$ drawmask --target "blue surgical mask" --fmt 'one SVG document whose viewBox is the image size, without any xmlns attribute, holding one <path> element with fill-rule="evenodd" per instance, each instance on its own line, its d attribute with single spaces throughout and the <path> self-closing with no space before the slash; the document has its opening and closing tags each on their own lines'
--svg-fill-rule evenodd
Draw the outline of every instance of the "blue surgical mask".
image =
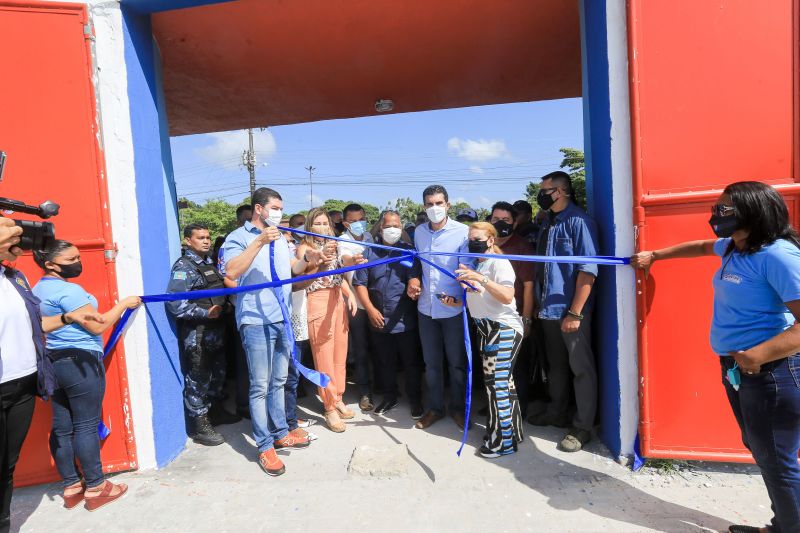
<svg viewBox="0 0 800 533">
<path fill-rule="evenodd" d="M 356 237 L 363 235 L 367 228 L 367 224 L 366 221 L 360 221 L 356 222 L 349 223 L 349 230 L 352 235 Z"/>
</svg>

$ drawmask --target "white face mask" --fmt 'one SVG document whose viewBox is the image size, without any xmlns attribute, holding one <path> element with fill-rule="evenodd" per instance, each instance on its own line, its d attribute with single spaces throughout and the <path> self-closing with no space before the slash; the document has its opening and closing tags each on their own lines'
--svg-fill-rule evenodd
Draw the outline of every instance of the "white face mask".
<svg viewBox="0 0 800 533">
<path fill-rule="evenodd" d="M 403 231 L 399 228 L 389 227 L 391 228 L 384 228 L 382 231 L 382 237 L 385 243 L 389 245 L 393 245 L 400 239 Z"/>
<path fill-rule="evenodd" d="M 430 221 L 434 223 L 438 223 L 442 221 L 446 218 L 447 214 L 447 209 L 443 206 L 433 206 L 426 209 L 426 213 Z"/>
<path fill-rule="evenodd" d="M 268 220 L 273 223 L 277 226 L 280 225 L 281 219 L 282 221 L 283 214 L 282 210 L 276 209 L 268 209 Z"/>
</svg>

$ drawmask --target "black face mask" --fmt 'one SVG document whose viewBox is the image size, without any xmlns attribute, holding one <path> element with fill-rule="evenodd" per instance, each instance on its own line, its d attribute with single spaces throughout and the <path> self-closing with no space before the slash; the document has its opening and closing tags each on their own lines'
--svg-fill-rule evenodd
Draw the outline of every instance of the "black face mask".
<svg viewBox="0 0 800 533">
<path fill-rule="evenodd" d="M 493 224 L 500 238 L 504 238 L 510 236 L 514 230 L 513 226 L 514 225 L 502 220 L 498 220 Z"/>
<path fill-rule="evenodd" d="M 543 191 L 539 191 L 537 195 L 537 203 L 541 209 L 545 210 L 549 210 L 555 202 L 552 198 L 552 192 L 549 194 Z"/>
<path fill-rule="evenodd" d="M 343 222 L 339 222 L 334 224 L 334 226 L 337 232 L 341 234 L 341 233 L 345 233 L 347 229 L 346 228 Z"/>
<path fill-rule="evenodd" d="M 60 267 L 61 271 L 56 274 L 60 275 L 63 279 L 69 279 L 77 277 L 81 275 L 82 271 L 82 264 L 79 260 L 78 262 L 71 264 L 66 265 L 55 263 Z"/>
<path fill-rule="evenodd" d="M 477 253 L 475 254 L 485 253 L 488 249 L 488 241 L 476 240 L 468 240 L 468 249 L 469 253 Z"/>
<path fill-rule="evenodd" d="M 708 222 L 711 228 L 718 238 L 726 238 L 731 237 L 734 232 L 740 228 L 740 220 L 734 215 L 722 216 L 712 215 Z"/>
</svg>

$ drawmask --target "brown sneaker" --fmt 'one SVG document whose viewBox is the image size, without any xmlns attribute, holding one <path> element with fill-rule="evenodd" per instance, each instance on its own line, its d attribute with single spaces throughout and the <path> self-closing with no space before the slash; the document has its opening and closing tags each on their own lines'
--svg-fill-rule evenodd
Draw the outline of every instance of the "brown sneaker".
<svg viewBox="0 0 800 533">
<path fill-rule="evenodd" d="M 451 417 L 456 424 L 459 429 L 463 431 L 465 424 L 465 419 L 463 411 L 456 411 L 451 413 Z"/>
<path fill-rule="evenodd" d="M 85 498 L 85 503 L 84 507 L 89 511 L 94 511 L 120 498 L 125 495 L 128 489 L 127 485 L 123 484 L 115 484 L 105 480 L 100 486 L 94 488 L 98 490 L 87 489 L 84 494 Z"/>
<path fill-rule="evenodd" d="M 274 448 L 270 448 L 263 452 L 259 453 L 259 464 L 264 472 L 271 476 L 278 476 L 285 473 L 285 466 L 277 455 Z"/>
<path fill-rule="evenodd" d="M 425 429 L 429 427 L 444 417 L 445 416 L 434 411 L 428 411 L 423 417 L 416 422 L 415 427 L 419 429 Z"/>
<path fill-rule="evenodd" d="M 360 399 L 359 403 L 359 407 L 362 412 L 367 412 L 372 411 L 375 407 L 369 395 L 363 395 Z"/>
<path fill-rule="evenodd" d="M 286 437 L 274 441 L 274 449 L 300 449 L 308 447 L 311 444 L 307 437 L 302 437 L 289 433 Z"/>
<path fill-rule="evenodd" d="M 324 416 L 327 425 L 330 430 L 334 432 L 339 433 L 344 432 L 347 426 L 341 420 L 338 412 L 335 408 L 333 410 L 325 412 Z"/>
<path fill-rule="evenodd" d="M 341 400 L 335 406 L 339 414 L 340 418 L 346 420 L 353 419 L 355 415 L 354 411 L 346 406 Z"/>
<path fill-rule="evenodd" d="M 299 427 L 289 432 L 289 435 L 293 436 L 297 438 L 306 439 L 311 440 L 307 438 L 309 436 L 308 432 L 303 429 Z"/>
</svg>

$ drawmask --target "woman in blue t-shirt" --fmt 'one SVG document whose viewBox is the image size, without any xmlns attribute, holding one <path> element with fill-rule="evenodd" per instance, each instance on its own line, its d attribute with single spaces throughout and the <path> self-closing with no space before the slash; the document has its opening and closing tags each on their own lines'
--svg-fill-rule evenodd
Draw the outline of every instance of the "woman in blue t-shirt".
<svg viewBox="0 0 800 533">
<path fill-rule="evenodd" d="M 64 487 L 63 497 L 65 508 L 73 508 L 85 499 L 85 508 L 92 511 L 121 497 L 127 490 L 127 485 L 108 482 L 103 477 L 98 429 L 105 386 L 105 374 L 101 334 L 115 323 L 126 309 L 133 309 L 141 304 L 140 297 L 127 297 L 102 315 L 102 322 L 86 322 L 82 325 L 73 323 L 47 334 L 46 346 L 47 357 L 52 361 L 58 385 L 52 396 L 53 424 L 50 441 L 50 448 Z M 32 291 L 41 301 L 40 306 L 43 317 L 77 312 L 95 313 L 98 301 L 78 284 L 67 281 L 80 275 L 83 270 L 78 249 L 69 242 L 56 240 L 47 249 L 33 253 L 35 261 L 44 271 L 44 275 Z M 76 469 L 76 459 L 80 461 L 83 481 Z"/>
<path fill-rule="evenodd" d="M 758 182 L 738 182 L 728 186 L 712 208 L 711 227 L 718 239 L 687 242 L 660 250 L 640 252 L 631 258 L 631 264 L 648 272 L 655 260 L 718 255 L 722 264 L 713 279 L 714 294 L 713 315 L 710 336 L 712 349 L 720 356 L 722 376 L 728 399 L 742 433 L 742 438 L 761 470 L 775 515 L 770 526 L 761 528 L 733 524 L 729 529 L 731 533 L 800 531 L 800 468 L 797 463 L 800 446 L 800 328 L 796 321 L 800 318 L 800 237 L 789 221 L 788 209 L 781 195 L 771 186 Z"/>
</svg>

